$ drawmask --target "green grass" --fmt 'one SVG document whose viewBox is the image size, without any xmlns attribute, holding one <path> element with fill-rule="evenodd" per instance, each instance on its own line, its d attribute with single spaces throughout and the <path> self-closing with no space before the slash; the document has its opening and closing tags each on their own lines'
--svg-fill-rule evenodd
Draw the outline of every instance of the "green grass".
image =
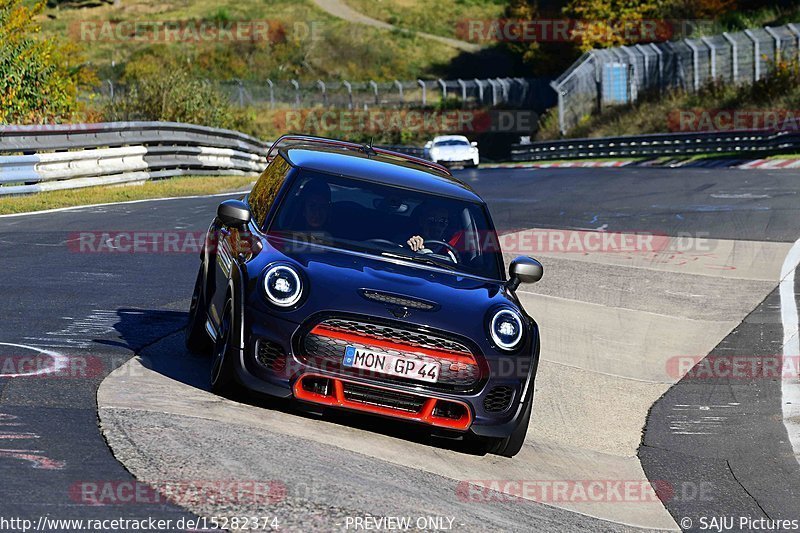
<svg viewBox="0 0 800 533">
<path fill-rule="evenodd" d="M 465 35 L 458 35 L 457 28 L 460 22 L 472 19 L 483 20 L 496 19 L 502 17 L 506 2 L 501 0 L 345 0 L 353 9 L 373 18 L 407 29 L 448 37 L 466 39 Z"/>
<path fill-rule="evenodd" d="M 197 0 L 124 0 L 118 7 L 108 4 L 90 8 L 48 8 L 40 20 L 44 35 L 58 35 L 78 42 L 83 48 L 86 58 L 98 71 L 102 79 L 120 73 L 125 63 L 148 50 L 181 58 L 200 76 L 213 79 L 286 80 L 314 81 L 318 79 L 339 79 L 384 81 L 435 76 L 438 69 L 452 60 L 459 52 L 446 45 L 406 33 L 389 31 L 350 23 L 331 16 L 319 9 L 309 0 Z M 152 21 L 268 22 L 270 30 L 259 33 L 269 38 L 254 43 L 238 41 L 193 43 L 187 42 L 139 42 L 133 39 L 95 38 L 102 23 L 117 22 Z"/>
<path fill-rule="evenodd" d="M 181 177 L 147 182 L 141 185 L 104 186 L 46 192 L 29 195 L 0 197 L 0 214 L 19 213 L 76 206 L 120 202 L 156 198 L 214 194 L 228 192 L 234 192 L 248 189 L 254 178 L 241 176 L 230 176 L 228 177 Z"/>
</svg>

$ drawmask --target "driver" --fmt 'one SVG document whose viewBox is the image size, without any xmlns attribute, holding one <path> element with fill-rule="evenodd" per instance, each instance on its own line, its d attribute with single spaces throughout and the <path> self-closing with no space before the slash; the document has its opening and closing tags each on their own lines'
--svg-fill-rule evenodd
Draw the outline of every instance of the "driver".
<svg viewBox="0 0 800 533">
<path fill-rule="evenodd" d="M 304 227 L 300 229 L 312 232 L 321 232 L 325 230 L 329 218 L 331 203 L 331 193 L 329 185 L 323 181 L 319 180 L 311 180 L 303 185 L 299 198 L 303 213 L 302 222 Z"/>
<path fill-rule="evenodd" d="M 419 232 L 408 239 L 406 243 L 413 251 L 418 252 L 425 248 L 424 241 L 429 240 L 445 242 L 445 232 L 449 225 L 449 213 L 444 207 L 432 205 L 422 205 L 420 214 L 417 218 L 417 222 L 419 227 Z"/>
</svg>

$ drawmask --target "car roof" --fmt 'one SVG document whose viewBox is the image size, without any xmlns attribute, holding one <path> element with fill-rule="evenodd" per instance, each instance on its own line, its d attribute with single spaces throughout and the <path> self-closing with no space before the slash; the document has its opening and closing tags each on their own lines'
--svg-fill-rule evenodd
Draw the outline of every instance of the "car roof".
<svg viewBox="0 0 800 533">
<path fill-rule="evenodd" d="M 370 154 L 335 148 L 305 147 L 301 146 L 290 146 L 280 151 L 283 156 L 292 166 L 400 187 L 481 203 L 485 203 L 470 187 L 453 177 L 434 172 L 420 165 L 380 155 Z"/>
</svg>

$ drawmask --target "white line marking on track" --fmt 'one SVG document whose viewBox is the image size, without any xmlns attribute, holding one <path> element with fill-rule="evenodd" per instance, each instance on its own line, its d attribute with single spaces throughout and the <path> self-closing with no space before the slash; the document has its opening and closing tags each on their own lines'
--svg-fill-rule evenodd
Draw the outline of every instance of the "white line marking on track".
<svg viewBox="0 0 800 533">
<path fill-rule="evenodd" d="M 800 338 L 798 334 L 798 309 L 794 291 L 795 281 L 795 271 L 800 263 L 800 239 L 798 239 L 791 248 L 783 263 L 779 288 L 783 334 L 783 357 L 795 357 L 800 356 Z M 782 397 L 783 419 L 796 458 L 800 463 L 800 379 L 785 377 L 782 381 Z"/>
<path fill-rule="evenodd" d="M 52 213 L 99 207 L 133 204 L 156 201 L 163 201 L 187 199 L 208 198 L 246 194 L 249 193 L 249 189 L 242 191 L 236 191 L 224 193 L 219 193 L 207 195 L 197 195 L 161 198 L 153 198 L 129 201 L 82 205 L 29 212 L 20 213 L 4 214 L 0 215 L 1 218 L 28 216 Z"/>
<path fill-rule="evenodd" d="M 4 374 L 0 373 L 0 378 L 7 378 L 26 377 L 54 373 L 59 371 L 67 366 L 69 358 L 57 352 L 37 347 L 19 344 L 0 342 L 0 345 L 9 346 L 37 352 L 51 357 L 53 361 L 51 366 L 38 369 L 32 372 L 26 373 Z"/>
</svg>

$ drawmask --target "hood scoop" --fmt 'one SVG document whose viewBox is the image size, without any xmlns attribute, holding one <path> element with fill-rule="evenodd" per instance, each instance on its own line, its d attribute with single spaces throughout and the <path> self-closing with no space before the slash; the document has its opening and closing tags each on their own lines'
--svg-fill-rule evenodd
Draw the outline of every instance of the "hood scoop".
<svg viewBox="0 0 800 533">
<path fill-rule="evenodd" d="M 396 306 L 411 309 L 415 309 L 427 311 L 436 311 L 440 306 L 436 303 L 431 301 L 394 293 L 369 289 L 360 289 L 359 294 L 366 299 L 391 306 Z"/>
</svg>

